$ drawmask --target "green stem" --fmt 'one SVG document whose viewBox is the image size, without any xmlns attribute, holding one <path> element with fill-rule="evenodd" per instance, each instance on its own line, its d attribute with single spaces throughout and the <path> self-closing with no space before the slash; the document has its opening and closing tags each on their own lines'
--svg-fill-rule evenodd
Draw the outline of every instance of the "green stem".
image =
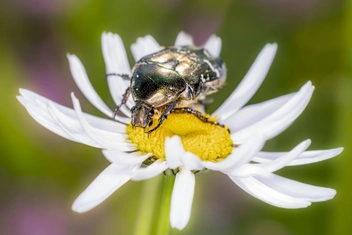
<svg viewBox="0 0 352 235">
<path fill-rule="evenodd" d="M 164 176 L 163 185 L 161 196 L 159 204 L 159 211 L 158 211 L 156 216 L 155 217 L 154 229 L 153 234 L 160 235 L 165 235 L 169 234 L 170 228 L 170 206 L 173 187 L 174 186 L 175 176 L 169 169 L 167 172 L 166 170 L 166 175 Z"/>
<path fill-rule="evenodd" d="M 151 234 L 151 231 L 154 220 L 154 215 L 156 211 L 156 207 L 158 206 L 157 199 L 160 192 L 160 187 L 162 176 L 159 176 L 152 179 L 147 180 L 143 182 L 143 186 L 141 196 L 138 213 L 137 215 L 134 233 L 136 235 L 147 235 Z"/>
</svg>

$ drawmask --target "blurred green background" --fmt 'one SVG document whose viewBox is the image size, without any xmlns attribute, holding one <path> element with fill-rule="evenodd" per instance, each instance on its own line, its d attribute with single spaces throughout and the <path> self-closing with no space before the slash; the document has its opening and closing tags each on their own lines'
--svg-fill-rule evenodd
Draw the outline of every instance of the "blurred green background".
<svg viewBox="0 0 352 235">
<path fill-rule="evenodd" d="M 110 107 L 114 107 L 104 77 L 105 67 L 102 59 L 100 38 L 103 31 L 111 31 L 122 36 L 132 65 L 133 61 L 128 48 L 138 37 L 150 34 L 162 45 L 172 45 L 179 31 L 183 30 L 193 35 L 197 44 L 201 45 L 213 32 L 222 38 L 223 46 L 221 56 L 228 65 L 228 83 L 221 91 L 213 95 L 215 101 L 208 111 L 214 111 L 226 98 L 241 80 L 263 46 L 269 42 L 278 42 L 279 50 L 266 80 L 250 103 L 255 103 L 298 90 L 307 80 L 311 80 L 316 87 L 312 100 L 304 112 L 287 131 L 266 144 L 265 149 L 272 151 L 287 151 L 304 139 L 312 139 L 311 149 L 325 149 L 345 146 L 345 151 L 334 159 L 314 164 L 286 168 L 279 171 L 280 175 L 307 183 L 335 188 L 338 192 L 334 199 L 326 202 L 316 203 L 305 209 L 290 210 L 277 208 L 266 204 L 245 193 L 230 181 L 225 175 L 214 173 L 197 176 L 196 191 L 190 223 L 182 232 L 172 230 L 172 234 L 348 234 L 352 217 L 351 159 L 352 117 L 352 2 L 345 0 L 237 0 L 203 1 L 168 0 L 144 1 L 82 0 L 78 1 L 60 0 L 6 0 L 0 2 L 0 153 L 0 180 L 1 184 L 0 203 L 0 234 L 36 235 L 53 234 L 132 234 L 142 182 L 129 182 L 98 207 L 84 214 L 78 214 L 71 211 L 71 203 L 108 164 L 100 150 L 70 142 L 48 131 L 34 121 L 16 99 L 19 87 L 30 89 L 59 103 L 72 107 L 69 94 L 73 91 L 81 99 L 83 111 L 104 117 L 86 101 L 72 80 L 65 54 L 69 52 L 77 55 L 83 62 L 93 85 Z"/>
</svg>

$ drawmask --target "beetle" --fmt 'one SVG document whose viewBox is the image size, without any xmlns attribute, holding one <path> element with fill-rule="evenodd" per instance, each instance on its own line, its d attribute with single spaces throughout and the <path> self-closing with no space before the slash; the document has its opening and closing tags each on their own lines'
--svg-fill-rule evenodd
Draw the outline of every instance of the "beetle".
<svg viewBox="0 0 352 235">
<path fill-rule="evenodd" d="M 132 75 L 111 73 L 105 76 L 115 75 L 126 79 L 130 79 L 130 86 L 127 88 L 120 105 L 116 106 L 113 119 L 115 117 L 120 107 L 126 103 L 131 93 L 136 104 L 131 109 L 131 121 L 133 127 L 141 127 L 145 129 L 153 124 L 153 120 L 158 119 L 158 123 L 153 129 L 148 131 L 149 134 L 158 128 L 171 112 L 176 112 L 181 113 L 185 112 L 193 114 L 201 120 L 205 122 L 210 122 L 219 125 L 218 123 L 210 121 L 199 112 L 190 108 L 194 104 L 198 102 L 203 102 L 207 100 L 205 96 L 215 92 L 225 83 L 227 71 L 225 63 L 221 58 L 212 56 L 206 49 L 193 46 L 168 47 L 155 53 L 142 57 L 134 66 L 132 70 Z"/>
</svg>

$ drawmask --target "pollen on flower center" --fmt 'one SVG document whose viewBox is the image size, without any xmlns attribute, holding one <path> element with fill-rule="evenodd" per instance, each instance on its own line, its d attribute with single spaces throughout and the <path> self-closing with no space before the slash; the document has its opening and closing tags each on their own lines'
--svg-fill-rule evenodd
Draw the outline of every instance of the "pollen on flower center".
<svg viewBox="0 0 352 235">
<path fill-rule="evenodd" d="M 184 149 L 197 155 L 203 160 L 215 161 L 226 158 L 232 151 L 233 147 L 233 143 L 230 137 L 227 127 L 224 128 L 215 124 L 203 122 L 193 115 L 184 113 L 180 114 L 171 113 L 159 128 L 151 133 L 148 137 L 143 128 L 137 127 L 133 129 L 131 124 L 127 126 L 126 130 L 131 141 L 136 144 L 139 151 L 147 153 L 153 153 L 158 158 L 165 159 L 165 154 L 164 145 L 166 137 L 171 137 L 177 134 L 181 138 Z"/>
</svg>

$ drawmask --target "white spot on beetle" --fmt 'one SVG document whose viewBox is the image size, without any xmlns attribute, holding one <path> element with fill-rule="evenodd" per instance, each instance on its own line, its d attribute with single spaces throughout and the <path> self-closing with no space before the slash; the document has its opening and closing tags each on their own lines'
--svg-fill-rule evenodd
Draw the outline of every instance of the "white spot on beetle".
<svg viewBox="0 0 352 235">
<path fill-rule="evenodd" d="M 213 71 L 216 73 L 217 77 L 220 77 L 220 74 L 218 70 L 214 68 L 214 66 L 209 62 L 211 61 L 205 60 L 204 59 L 205 64 L 206 62 L 212 70 Z"/>
</svg>

